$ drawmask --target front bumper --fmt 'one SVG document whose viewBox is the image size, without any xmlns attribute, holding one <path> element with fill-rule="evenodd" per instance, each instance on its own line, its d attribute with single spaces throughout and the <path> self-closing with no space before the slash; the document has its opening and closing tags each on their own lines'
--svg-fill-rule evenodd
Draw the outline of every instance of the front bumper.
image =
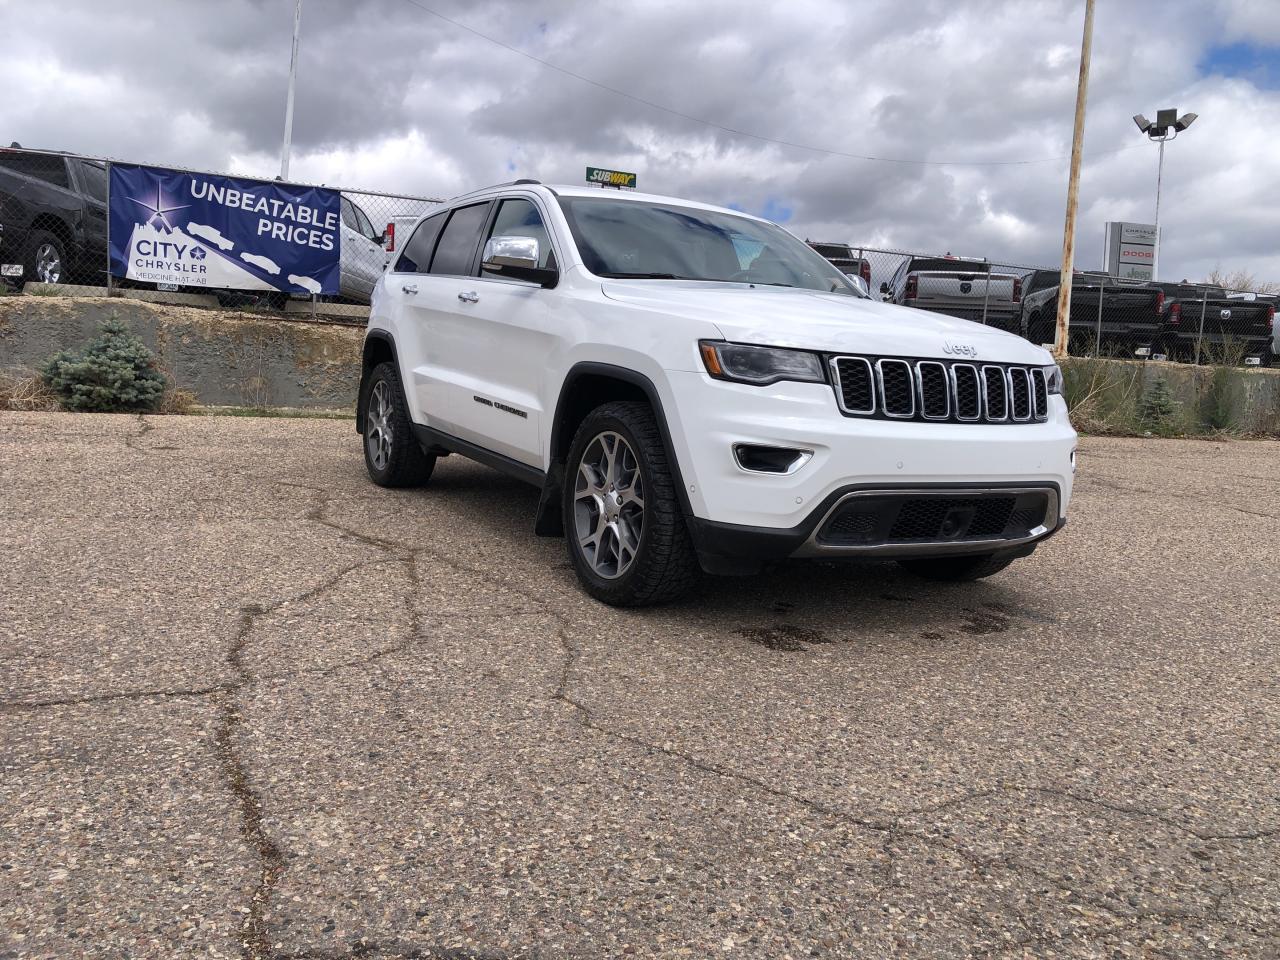
<svg viewBox="0 0 1280 960">
<path fill-rule="evenodd" d="M 835 491 L 794 528 L 780 529 L 721 523 L 695 518 L 690 519 L 691 535 L 702 566 L 710 573 L 732 574 L 757 572 L 765 563 L 803 557 L 834 559 L 896 559 L 969 555 L 1025 556 L 1067 524 L 1059 512 L 1060 492 L 1053 486 L 992 485 L 979 487 L 937 484 L 926 487 L 872 487 L 853 485 Z M 1013 518 L 1000 521 L 1000 532 L 973 527 L 973 512 L 955 528 L 953 537 L 927 535 L 897 539 L 892 537 L 908 505 L 936 503 L 945 510 L 952 504 L 994 503 L 1008 500 L 1039 503 L 1036 517 L 1019 526 Z M 832 535 L 838 522 L 851 514 L 856 517 L 878 518 L 878 531 L 870 530 L 864 538 Z"/>
<path fill-rule="evenodd" d="M 809 522 L 815 513 L 844 490 L 940 486 L 966 488 L 1001 486 L 1053 487 L 1058 494 L 1058 518 L 1064 517 L 1071 496 L 1076 438 L 1061 397 L 1052 396 L 1047 422 L 1003 424 L 897 421 L 842 416 L 830 384 L 780 383 L 764 388 L 715 381 L 703 373 L 668 371 L 667 379 L 673 402 L 668 410 L 679 410 L 680 424 L 672 424 L 673 437 L 694 518 L 715 524 L 760 529 L 784 536 Z M 733 445 L 743 443 L 787 447 L 813 452 L 802 467 L 789 474 L 761 473 L 743 469 L 733 455 Z"/>
</svg>

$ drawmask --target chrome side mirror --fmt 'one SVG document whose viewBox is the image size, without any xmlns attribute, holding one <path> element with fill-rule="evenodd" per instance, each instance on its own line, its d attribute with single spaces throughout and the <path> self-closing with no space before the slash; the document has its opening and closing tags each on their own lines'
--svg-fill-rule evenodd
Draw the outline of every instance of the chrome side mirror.
<svg viewBox="0 0 1280 960">
<path fill-rule="evenodd" d="M 539 245 L 537 239 L 524 236 L 499 236 L 489 238 L 485 243 L 482 259 L 482 267 L 499 272 L 511 267 L 530 269 L 537 269 L 539 259 Z"/>
<path fill-rule="evenodd" d="M 846 276 L 849 280 L 859 291 L 862 295 L 869 298 L 870 294 L 868 285 L 864 279 L 858 274 L 846 273 Z"/>
</svg>

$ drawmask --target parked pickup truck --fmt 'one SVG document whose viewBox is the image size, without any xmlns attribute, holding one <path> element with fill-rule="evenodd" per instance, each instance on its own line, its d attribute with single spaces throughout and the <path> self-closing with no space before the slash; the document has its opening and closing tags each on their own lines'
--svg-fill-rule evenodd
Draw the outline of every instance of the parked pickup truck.
<svg viewBox="0 0 1280 960">
<path fill-rule="evenodd" d="M 373 291 L 355 421 L 369 478 L 384 488 L 427 484 L 438 458 L 459 453 L 540 488 L 535 532 L 565 538 L 570 563 L 586 593 L 609 605 L 636 606 L 671 600 L 694 585 L 699 572 L 746 574 L 790 557 L 894 559 L 921 577 L 955 582 L 990 576 L 1034 549 L 1064 524 L 1074 474 L 1076 438 L 1061 394 L 1061 374 L 1044 349 L 991 327 L 874 301 L 839 270 L 778 225 L 735 211 L 664 197 L 521 180 L 457 197 L 419 223 Z M 455 473 L 439 495 L 465 507 Z"/>
<path fill-rule="evenodd" d="M 1193 360 L 1198 356 L 1202 361 L 1268 366 L 1275 360 L 1273 344 L 1275 317 L 1275 301 L 1248 293 L 1234 293 L 1220 287 L 1190 284 L 1156 283 L 1165 294 L 1161 335 L 1162 351 L 1172 359 Z"/>
<path fill-rule="evenodd" d="M 865 282 L 870 290 L 871 276 L 871 267 L 869 261 L 864 257 L 855 255 L 853 248 L 845 244 L 837 244 L 806 241 L 813 249 L 847 275 L 858 276 Z"/>
<path fill-rule="evenodd" d="M 105 166 L 99 162 L 66 155 L 38 153 L 0 147 L 0 275 L 7 282 L 78 282 L 102 284 L 106 269 L 107 183 Z"/>
<path fill-rule="evenodd" d="M 1073 278 L 1068 333 L 1071 342 L 1080 346 L 1071 352 L 1100 353 L 1119 356 L 1148 356 L 1162 349 L 1161 339 L 1165 292 L 1145 281 L 1128 281 L 1099 272 L 1076 272 Z M 1024 335 L 1034 343 L 1050 344 L 1055 339 L 1060 272 L 1051 270 L 1036 270 L 1025 279 L 1022 309 Z"/>
<path fill-rule="evenodd" d="M 880 291 L 886 301 L 981 323 L 1011 332 L 1020 332 L 1020 303 L 1022 295 L 1022 280 L 1013 274 L 992 273 L 990 263 L 980 260 L 968 260 L 948 256 L 944 257 L 912 257 L 904 261 L 890 280 L 881 284 Z"/>
</svg>

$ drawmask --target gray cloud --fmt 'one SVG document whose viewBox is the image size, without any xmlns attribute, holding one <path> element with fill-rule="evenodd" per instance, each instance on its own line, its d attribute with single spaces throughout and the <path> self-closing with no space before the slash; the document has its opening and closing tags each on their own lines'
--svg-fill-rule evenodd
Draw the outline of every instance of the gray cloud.
<svg viewBox="0 0 1280 960">
<path fill-rule="evenodd" d="M 1066 160 L 1015 166 L 938 166 L 868 162 L 764 142 L 698 124 L 547 69 L 399 0 L 305 0 L 292 169 L 302 179 L 445 196 L 516 175 L 578 182 L 587 163 L 638 171 L 642 188 L 779 214 L 802 236 L 989 256 L 1001 261 L 1054 263 L 1060 253 Z M 682 4 L 422 0 L 430 7 L 514 46 L 644 99 L 736 129 L 852 154 L 956 160 L 1058 158 L 1069 153 L 1081 16 L 1077 0 L 771 3 L 729 0 Z M 164 6 L 142 0 L 64 0 L 57 21 L 46 18 L 46 2 L 0 0 L 6 32 L 0 64 L 0 138 L 94 154 L 271 176 L 278 165 L 292 0 L 193 0 Z M 1280 278 L 1272 190 L 1280 169 L 1267 129 L 1280 117 L 1280 94 L 1242 79 L 1203 76 L 1198 67 L 1213 44 L 1280 41 L 1275 5 L 1236 0 L 1138 0 L 1098 6 L 1077 254 L 1085 266 L 1097 266 L 1104 220 L 1151 218 L 1156 148 L 1140 140 L 1128 117 L 1172 104 L 1202 114 L 1197 126 L 1168 150 L 1164 209 L 1166 273 L 1200 277 L 1219 264 Z"/>
</svg>

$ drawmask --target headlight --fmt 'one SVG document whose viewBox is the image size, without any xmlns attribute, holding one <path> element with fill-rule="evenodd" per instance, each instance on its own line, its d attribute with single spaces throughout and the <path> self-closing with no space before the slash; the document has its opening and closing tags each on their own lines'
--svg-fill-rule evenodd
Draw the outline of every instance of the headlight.
<svg viewBox="0 0 1280 960">
<path fill-rule="evenodd" d="M 1052 395 L 1061 395 L 1063 384 L 1063 377 L 1062 372 L 1059 366 L 1055 364 L 1043 367 L 1047 390 L 1047 394 Z"/>
<path fill-rule="evenodd" d="M 701 341 L 699 345 L 702 358 L 708 373 L 714 378 L 764 386 L 780 381 L 824 382 L 826 378 L 819 355 L 808 351 L 712 341 Z"/>
</svg>

